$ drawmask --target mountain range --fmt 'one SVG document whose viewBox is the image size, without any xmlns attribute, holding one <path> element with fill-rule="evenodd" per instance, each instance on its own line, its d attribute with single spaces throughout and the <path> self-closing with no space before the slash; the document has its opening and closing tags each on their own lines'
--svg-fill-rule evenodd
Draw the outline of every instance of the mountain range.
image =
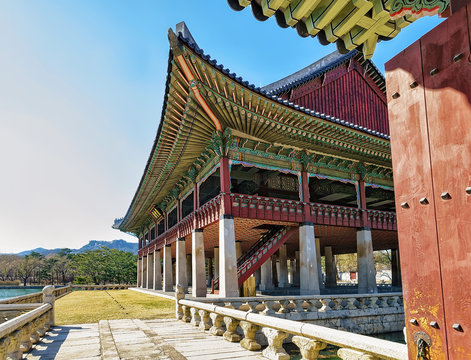
<svg viewBox="0 0 471 360">
<path fill-rule="evenodd" d="M 137 254 L 138 244 L 119 239 L 119 240 L 108 241 L 92 240 L 87 244 L 78 249 L 71 249 L 73 253 L 80 253 L 92 250 L 100 249 L 105 246 L 111 249 L 115 249 L 128 252 L 132 252 L 133 254 Z M 36 252 L 46 256 L 52 254 L 59 253 L 62 248 L 47 249 L 40 247 L 30 250 L 28 250 L 17 253 L 17 255 L 22 256 L 28 255 L 32 252 Z"/>
</svg>

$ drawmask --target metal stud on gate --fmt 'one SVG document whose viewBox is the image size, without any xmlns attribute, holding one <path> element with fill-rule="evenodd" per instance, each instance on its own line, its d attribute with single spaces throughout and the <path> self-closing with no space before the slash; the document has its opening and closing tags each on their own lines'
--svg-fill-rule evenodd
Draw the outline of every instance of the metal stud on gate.
<svg viewBox="0 0 471 360">
<path fill-rule="evenodd" d="M 405 209 L 409 208 L 409 204 L 407 202 L 403 202 L 402 204 L 401 202 L 401 207 Z"/>
<path fill-rule="evenodd" d="M 463 53 L 460 53 L 456 55 L 453 58 L 453 62 L 457 62 L 461 60 L 463 57 Z"/>
<path fill-rule="evenodd" d="M 410 88 L 414 88 L 418 86 L 418 85 L 417 81 L 414 81 L 409 84 Z"/>
<path fill-rule="evenodd" d="M 447 200 L 451 199 L 451 195 L 447 192 L 444 192 L 440 195 L 443 200 Z"/>
<path fill-rule="evenodd" d="M 436 75 L 439 71 L 438 68 L 435 68 L 433 69 L 428 73 L 432 76 Z"/>
<path fill-rule="evenodd" d="M 457 331 L 462 332 L 463 332 L 463 329 L 460 324 L 456 323 L 452 325 L 452 328 Z"/>
<path fill-rule="evenodd" d="M 419 200 L 420 204 L 425 205 L 429 204 L 429 202 L 425 196 L 424 198 L 422 198 Z"/>
<path fill-rule="evenodd" d="M 437 322 L 436 321 L 432 321 L 428 324 L 433 328 L 438 329 L 439 327 Z"/>
<path fill-rule="evenodd" d="M 410 318 L 410 323 L 413 325 L 417 326 L 418 324 L 418 323 L 417 319 L 413 318 L 411 320 Z"/>
<path fill-rule="evenodd" d="M 392 98 L 395 99 L 399 98 L 400 96 L 401 95 L 397 92 L 395 92 L 392 94 Z"/>
<path fill-rule="evenodd" d="M 468 187 L 465 189 L 466 193 L 471 195 L 471 187 Z"/>
</svg>

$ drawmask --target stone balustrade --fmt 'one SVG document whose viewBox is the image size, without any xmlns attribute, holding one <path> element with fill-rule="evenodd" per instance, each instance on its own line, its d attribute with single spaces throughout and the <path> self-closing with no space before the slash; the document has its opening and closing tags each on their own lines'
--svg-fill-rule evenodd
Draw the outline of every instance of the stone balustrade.
<svg viewBox="0 0 471 360">
<path fill-rule="evenodd" d="M 12 303 L 4 303 L 0 304 L 0 311 L 18 311 L 25 312 L 0 324 L 0 359 L 5 359 L 14 360 L 23 358 L 23 354 L 29 351 L 33 344 L 39 341 L 39 340 L 54 323 L 54 312 L 55 290 L 53 286 L 46 286 L 41 293 L 38 293 L 43 302 L 29 303 L 18 302 Z M 37 294 L 31 294 L 28 300 L 37 300 Z"/>
<path fill-rule="evenodd" d="M 4 299 L 0 300 L 0 304 L 24 304 L 37 303 L 41 303 L 43 297 L 43 293 L 38 290 L 38 292 Z M 55 298 L 61 297 L 71 292 L 72 290 L 71 286 L 64 286 L 53 289 Z"/>
<path fill-rule="evenodd" d="M 118 284 L 116 285 L 71 285 L 71 290 L 75 291 L 90 290 L 122 290 L 127 289 L 131 287 L 135 287 L 135 285 L 122 285 Z"/>
<path fill-rule="evenodd" d="M 249 350 L 258 350 L 262 347 L 255 337 L 260 330 L 266 338 L 268 345 L 263 351 L 263 355 L 269 359 L 286 360 L 290 358 L 283 347 L 283 341 L 291 335 L 293 344 L 299 347 L 303 359 L 309 360 L 318 358 L 319 352 L 329 344 L 339 347 L 337 355 L 340 359 L 399 359 L 404 360 L 408 358 L 406 345 L 392 342 L 298 321 L 284 319 L 261 312 L 244 311 L 205 302 L 185 300 L 182 286 L 177 286 L 176 301 L 176 317 L 216 336 L 223 336 L 227 341 L 240 342 L 241 346 Z M 363 307 L 368 306 L 368 302 L 358 302 L 357 297 L 348 297 L 347 306 Z M 390 299 L 383 299 L 382 302 L 397 301 L 394 296 Z M 330 307 L 330 303 L 325 300 L 321 307 Z M 295 310 L 306 312 L 306 308 L 301 309 L 296 305 Z M 380 299 L 371 302 L 381 306 Z M 243 337 L 238 330 L 239 326 L 243 333 Z"/>
<path fill-rule="evenodd" d="M 302 321 L 368 335 L 402 330 L 404 326 L 404 318 L 403 295 L 399 292 L 393 293 L 330 295 L 286 296 L 269 296 L 222 298 L 198 298 L 197 301 L 256 314 L 268 315 L 289 320 Z"/>
</svg>

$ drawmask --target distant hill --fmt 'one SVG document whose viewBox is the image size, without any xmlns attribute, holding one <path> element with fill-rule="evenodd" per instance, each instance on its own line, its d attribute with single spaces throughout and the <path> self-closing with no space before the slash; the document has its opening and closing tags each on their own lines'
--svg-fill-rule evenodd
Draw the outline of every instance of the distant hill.
<svg viewBox="0 0 471 360">
<path fill-rule="evenodd" d="M 108 241 L 90 240 L 89 243 L 78 249 L 71 249 L 73 253 L 82 253 L 86 251 L 100 249 L 105 246 L 111 249 L 115 249 L 128 252 L 132 252 L 133 254 L 137 254 L 138 244 L 125 241 L 125 240 L 120 239 L 118 240 Z M 24 251 L 16 254 L 22 256 L 28 255 L 32 252 L 36 252 L 46 256 L 52 254 L 59 253 L 62 248 L 50 249 L 45 249 L 41 247 L 30 250 Z"/>
</svg>

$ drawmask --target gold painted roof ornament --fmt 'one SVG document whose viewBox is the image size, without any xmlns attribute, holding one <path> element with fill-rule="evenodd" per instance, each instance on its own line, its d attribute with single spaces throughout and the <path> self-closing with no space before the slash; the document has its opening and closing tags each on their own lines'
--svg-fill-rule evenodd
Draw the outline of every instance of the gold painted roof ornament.
<svg viewBox="0 0 471 360">
<path fill-rule="evenodd" d="M 239 11 L 251 5 L 254 16 L 259 20 L 263 21 L 274 15 L 279 25 L 284 28 L 291 27 L 295 28 L 301 37 L 316 36 L 322 45 L 326 45 L 335 42 L 339 52 L 346 53 L 356 48 L 363 53 L 366 60 L 372 57 L 378 41 L 392 39 L 405 27 L 421 16 L 432 15 L 445 11 L 450 0 L 314 0 L 227 0 L 229 5 L 235 10 Z"/>
</svg>

